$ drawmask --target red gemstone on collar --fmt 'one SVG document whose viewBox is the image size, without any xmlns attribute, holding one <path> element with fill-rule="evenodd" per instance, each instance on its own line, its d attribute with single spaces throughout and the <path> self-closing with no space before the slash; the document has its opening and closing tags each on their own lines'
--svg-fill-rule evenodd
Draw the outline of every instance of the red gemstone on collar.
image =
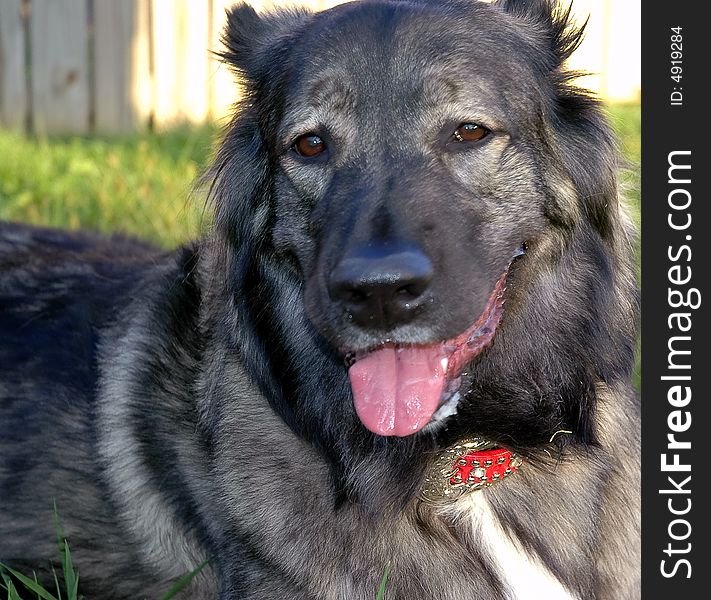
<svg viewBox="0 0 711 600">
<path fill-rule="evenodd" d="M 500 448 L 480 451 L 474 451 L 461 455 L 454 461 L 449 482 L 451 486 L 471 485 L 476 486 L 494 483 L 501 480 L 515 471 L 521 463 L 520 459 L 506 449 Z"/>
</svg>

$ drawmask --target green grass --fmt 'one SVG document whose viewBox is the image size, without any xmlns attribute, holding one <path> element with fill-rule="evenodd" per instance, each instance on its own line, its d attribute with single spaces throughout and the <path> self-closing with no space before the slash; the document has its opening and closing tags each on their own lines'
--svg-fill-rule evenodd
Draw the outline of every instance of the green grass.
<svg viewBox="0 0 711 600">
<path fill-rule="evenodd" d="M 121 138 L 66 138 L 34 139 L 0 130 L 0 219 L 75 229 L 81 228 L 108 233 L 120 231 L 169 247 L 198 235 L 209 219 L 204 210 L 204 199 L 191 193 L 195 180 L 208 163 L 211 153 L 211 142 L 217 130 L 207 126 L 199 128 L 184 128 L 158 135 L 150 133 Z"/>
<path fill-rule="evenodd" d="M 191 193 L 193 183 L 209 162 L 212 142 L 217 132 L 217 128 L 207 126 L 199 128 L 185 128 L 161 134 L 148 133 L 121 138 L 68 138 L 32 139 L 0 130 L 0 219 L 75 229 L 80 228 L 104 232 L 124 232 L 169 247 L 198 235 L 210 220 L 204 209 L 204 196 Z M 640 108 L 638 104 L 610 106 L 610 119 L 620 137 L 621 147 L 631 167 L 622 177 L 637 223 L 639 217 Z"/>
<path fill-rule="evenodd" d="M 390 565 L 386 565 L 376 597 L 376 600 L 385 600 L 385 595 L 387 584 L 388 579 L 390 574 Z"/>
<path fill-rule="evenodd" d="M 82 600 L 83 596 L 79 595 L 79 574 L 73 563 L 68 541 L 64 536 L 56 505 L 54 509 L 55 526 L 61 569 L 61 578 L 52 565 L 52 571 L 55 588 L 51 591 L 39 583 L 35 574 L 31 577 L 8 566 L 0 563 L 0 590 L 7 592 L 7 600 L 29 600 L 30 598 L 40 600 Z M 171 600 L 188 586 L 193 579 L 201 572 L 208 563 L 207 560 L 192 571 L 179 578 L 159 600 Z"/>
</svg>

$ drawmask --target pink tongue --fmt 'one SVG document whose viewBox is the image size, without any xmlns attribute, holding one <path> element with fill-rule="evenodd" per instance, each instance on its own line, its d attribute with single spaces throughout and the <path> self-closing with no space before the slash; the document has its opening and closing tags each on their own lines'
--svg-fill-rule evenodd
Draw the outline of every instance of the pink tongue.
<svg viewBox="0 0 711 600">
<path fill-rule="evenodd" d="M 350 367 L 349 375 L 353 392 L 355 409 L 361 421 L 370 431 L 383 436 L 407 436 L 419 431 L 427 424 L 438 407 L 444 386 L 447 363 L 447 355 L 441 343 L 428 347 L 397 347 L 387 346 L 369 353 Z"/>
</svg>

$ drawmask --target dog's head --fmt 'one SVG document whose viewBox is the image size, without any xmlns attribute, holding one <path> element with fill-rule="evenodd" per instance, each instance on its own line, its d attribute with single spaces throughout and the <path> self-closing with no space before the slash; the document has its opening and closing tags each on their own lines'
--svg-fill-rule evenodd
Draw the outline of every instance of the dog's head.
<svg viewBox="0 0 711 600">
<path fill-rule="evenodd" d="M 467 2 L 367 1 L 342 5 L 320 14 L 288 10 L 260 16 L 244 4 L 230 10 L 225 57 L 243 79 L 245 96 L 218 155 L 214 170 L 217 230 L 227 249 L 229 274 L 240 320 L 239 334 L 252 350 L 252 373 L 291 425 L 314 438 L 331 431 L 330 445 L 391 435 L 444 440 L 477 433 L 517 448 L 535 447 L 560 428 L 570 429 L 578 440 L 592 441 L 595 385 L 628 377 L 633 353 L 635 300 L 616 185 L 616 157 L 613 141 L 597 102 L 572 86 L 563 63 L 581 39 L 565 13 L 546 0 L 501 0 L 497 3 Z"/>
</svg>

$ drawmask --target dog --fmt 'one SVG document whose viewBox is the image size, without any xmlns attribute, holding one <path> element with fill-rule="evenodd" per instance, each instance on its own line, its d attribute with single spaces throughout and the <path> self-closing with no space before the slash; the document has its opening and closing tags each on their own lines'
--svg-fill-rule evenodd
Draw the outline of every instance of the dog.
<svg viewBox="0 0 711 600">
<path fill-rule="evenodd" d="M 565 10 L 546 0 L 499 0 L 495 2 L 366 0 L 315 13 L 293 8 L 258 14 L 244 3 L 229 10 L 223 57 L 243 83 L 244 94 L 206 175 L 215 224 L 205 238 L 168 253 L 130 239 L 3 224 L 0 233 L 0 562 L 45 579 L 56 550 L 52 510 L 55 503 L 87 599 L 159 598 L 178 577 L 207 562 L 181 597 L 203 599 L 372 599 L 382 587 L 386 599 L 639 599 L 639 400 L 631 382 L 639 307 L 632 257 L 634 234 L 618 191 L 616 144 L 599 102 L 576 86 L 564 63 L 582 39 Z"/>
</svg>

